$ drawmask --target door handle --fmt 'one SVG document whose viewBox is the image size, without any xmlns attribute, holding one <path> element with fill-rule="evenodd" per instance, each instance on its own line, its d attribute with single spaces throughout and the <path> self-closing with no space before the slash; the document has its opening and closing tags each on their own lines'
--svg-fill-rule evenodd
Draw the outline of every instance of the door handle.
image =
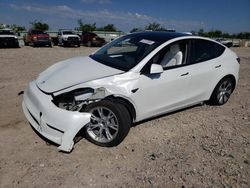
<svg viewBox="0 0 250 188">
<path fill-rule="evenodd" d="M 189 74 L 189 72 L 182 74 L 181 75 L 181 76 L 185 76 Z"/>
<path fill-rule="evenodd" d="M 216 66 L 214 67 L 217 68 L 221 67 L 221 65 L 220 65 Z"/>
</svg>

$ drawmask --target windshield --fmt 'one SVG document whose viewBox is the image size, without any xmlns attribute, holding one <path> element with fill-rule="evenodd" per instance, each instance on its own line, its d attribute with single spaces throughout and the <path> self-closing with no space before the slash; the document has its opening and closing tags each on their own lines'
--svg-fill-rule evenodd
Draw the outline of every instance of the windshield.
<svg viewBox="0 0 250 188">
<path fill-rule="evenodd" d="M 145 57 L 152 51 L 161 44 L 161 42 L 150 40 L 140 35 L 135 35 L 131 34 L 133 35 L 127 35 L 117 39 L 113 41 L 99 50 L 94 54 L 90 56 L 93 59 L 101 63 L 111 67 L 125 71 L 129 70 L 135 66 Z"/>
<path fill-rule="evenodd" d="M 70 31 L 63 31 L 63 34 L 66 35 L 74 34 L 74 32 Z"/>
<path fill-rule="evenodd" d="M 0 35 L 15 35 L 12 31 L 8 30 L 0 30 Z"/>
</svg>

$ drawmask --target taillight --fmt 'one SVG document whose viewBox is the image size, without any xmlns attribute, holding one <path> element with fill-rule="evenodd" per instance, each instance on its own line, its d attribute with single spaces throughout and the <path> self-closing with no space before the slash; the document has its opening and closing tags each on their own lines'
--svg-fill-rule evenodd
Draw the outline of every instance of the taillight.
<svg viewBox="0 0 250 188">
<path fill-rule="evenodd" d="M 240 65 L 240 58 L 239 57 L 237 58 L 236 59 Z"/>
</svg>

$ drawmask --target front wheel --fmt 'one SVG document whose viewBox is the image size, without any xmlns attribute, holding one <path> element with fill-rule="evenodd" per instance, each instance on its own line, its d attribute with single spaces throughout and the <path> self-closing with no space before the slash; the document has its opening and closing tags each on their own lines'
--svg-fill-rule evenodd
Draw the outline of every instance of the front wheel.
<svg viewBox="0 0 250 188">
<path fill-rule="evenodd" d="M 87 139 L 93 143 L 100 146 L 109 147 L 115 146 L 121 143 L 128 133 L 131 126 L 131 118 L 128 111 L 125 106 L 121 104 L 112 102 L 108 100 L 105 100 L 94 103 L 87 106 L 84 111 L 91 113 L 91 120 L 89 124 L 85 128 L 85 134 Z"/>
<path fill-rule="evenodd" d="M 227 77 L 225 78 L 224 78 L 218 83 L 213 92 L 209 102 L 214 105 L 222 105 L 226 103 L 230 97 L 233 91 L 234 87 L 234 83 L 232 79 L 232 78 Z"/>
</svg>

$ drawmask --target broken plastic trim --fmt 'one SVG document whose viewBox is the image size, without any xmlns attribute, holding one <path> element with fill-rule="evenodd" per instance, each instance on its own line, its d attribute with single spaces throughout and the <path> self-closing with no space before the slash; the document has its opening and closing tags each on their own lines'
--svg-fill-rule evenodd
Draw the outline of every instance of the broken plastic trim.
<svg viewBox="0 0 250 188">
<path fill-rule="evenodd" d="M 65 109 L 71 111 L 81 111 L 84 107 L 93 102 L 96 102 L 108 96 L 108 93 L 106 89 L 102 87 L 94 89 L 90 88 L 84 88 L 78 89 L 55 96 L 53 100 L 52 101 L 54 104 L 60 108 Z"/>
</svg>

